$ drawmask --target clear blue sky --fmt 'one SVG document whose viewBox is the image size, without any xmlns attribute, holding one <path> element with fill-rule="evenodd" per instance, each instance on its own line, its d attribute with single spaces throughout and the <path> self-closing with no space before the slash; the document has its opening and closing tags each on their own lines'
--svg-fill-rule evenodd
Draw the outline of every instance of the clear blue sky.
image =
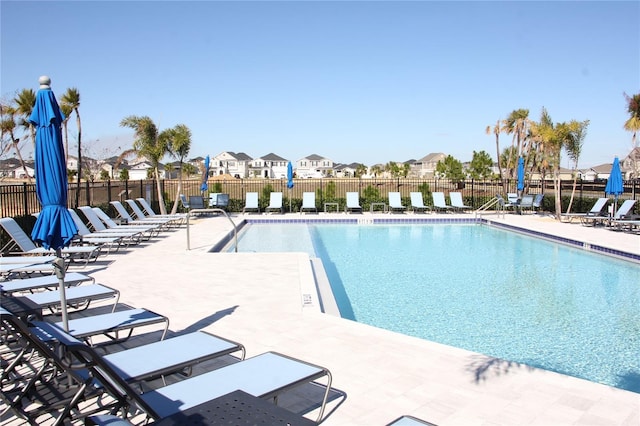
<svg viewBox="0 0 640 426">
<path fill-rule="evenodd" d="M 191 157 L 215 155 L 223 151 L 244 152 L 255 158 L 273 152 L 292 161 L 315 153 L 343 163 L 360 162 L 370 164 L 418 159 L 432 152 L 444 152 L 466 162 L 474 151 L 486 150 L 495 158 L 495 139 L 484 131 L 515 109 L 529 108 L 531 118 L 537 120 L 544 105 L 554 121 L 591 120 L 580 164 L 582 168 L 612 161 L 614 155 L 625 156 L 631 148 L 631 135 L 622 128 L 628 117 L 624 96 L 640 92 L 640 2 L 558 2 L 554 1 L 454 2 L 420 1 L 399 2 L 335 1 L 244 2 L 94 1 L 1 1 L 1 93 L 4 99 L 24 88 L 38 89 L 38 76 L 48 74 L 58 98 L 71 86 L 81 93 L 82 137 L 93 157 L 116 155 L 132 145 L 133 132 L 118 125 L 126 115 L 148 115 L 163 129 L 185 123 L 192 131 Z M 501 136 L 502 148 L 510 144 L 511 136 Z"/>
</svg>

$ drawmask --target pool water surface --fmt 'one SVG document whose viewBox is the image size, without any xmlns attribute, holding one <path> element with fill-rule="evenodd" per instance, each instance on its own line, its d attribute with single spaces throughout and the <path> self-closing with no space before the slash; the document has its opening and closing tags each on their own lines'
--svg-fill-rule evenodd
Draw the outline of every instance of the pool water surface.
<svg viewBox="0 0 640 426">
<path fill-rule="evenodd" d="M 501 359 L 525 364 L 640 393 L 640 265 L 483 225 L 415 225 L 251 224 L 240 236 L 238 251 L 305 252 L 322 260 L 342 317 L 389 330 L 465 349 Z"/>
</svg>

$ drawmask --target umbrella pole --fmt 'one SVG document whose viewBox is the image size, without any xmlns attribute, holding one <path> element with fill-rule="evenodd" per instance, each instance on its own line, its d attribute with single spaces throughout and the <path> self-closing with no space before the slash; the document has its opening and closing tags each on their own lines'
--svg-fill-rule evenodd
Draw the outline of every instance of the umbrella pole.
<svg viewBox="0 0 640 426">
<path fill-rule="evenodd" d="M 67 310 L 66 291 L 64 277 L 65 279 L 65 263 L 61 253 L 61 248 L 56 249 L 56 258 L 53 263 L 56 275 L 59 281 L 59 288 L 61 304 L 61 310 L 63 326 L 65 331 L 68 332 L 69 331 Z"/>
</svg>

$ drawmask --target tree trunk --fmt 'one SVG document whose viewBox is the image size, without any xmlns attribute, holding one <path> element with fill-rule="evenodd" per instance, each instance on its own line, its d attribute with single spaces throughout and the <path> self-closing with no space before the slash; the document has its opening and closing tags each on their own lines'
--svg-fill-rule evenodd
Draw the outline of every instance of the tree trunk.
<svg viewBox="0 0 640 426">
<path fill-rule="evenodd" d="M 154 168 L 156 180 L 156 184 L 159 203 L 160 210 L 160 214 L 162 215 L 166 215 L 167 213 L 165 204 L 164 200 L 160 183 L 159 172 L 157 165 Z"/>
<path fill-rule="evenodd" d="M 559 169 L 555 169 L 553 178 L 554 182 L 555 204 L 555 215 L 557 220 L 560 220 L 562 211 L 561 205 L 560 180 L 560 176 Z"/>
<path fill-rule="evenodd" d="M 81 191 L 81 179 L 82 167 L 81 162 L 82 164 L 81 147 L 81 123 L 79 114 L 77 109 L 75 110 L 76 114 L 78 131 L 78 149 L 77 153 L 78 155 L 77 162 L 78 160 L 77 167 L 77 187 L 75 201 L 75 207 L 78 208 L 79 204 L 79 195 Z"/>
<path fill-rule="evenodd" d="M 30 184 L 32 183 L 31 178 L 26 167 L 26 165 L 21 155 L 21 154 L 20 150 L 16 141 L 14 139 L 14 143 L 13 145 L 17 154 L 20 163 L 22 167 L 28 182 Z"/>
<path fill-rule="evenodd" d="M 572 206 L 572 204 L 574 199 L 574 195 L 576 190 L 577 182 L 577 169 L 574 169 L 574 177 L 571 195 L 569 204 L 566 213 L 570 213 Z"/>
<path fill-rule="evenodd" d="M 176 193 L 173 206 L 171 212 L 171 214 L 176 214 L 177 212 L 178 204 L 180 200 L 180 196 L 182 189 L 183 174 L 182 169 L 183 163 L 181 159 L 180 161 L 179 178 L 178 187 Z"/>
</svg>

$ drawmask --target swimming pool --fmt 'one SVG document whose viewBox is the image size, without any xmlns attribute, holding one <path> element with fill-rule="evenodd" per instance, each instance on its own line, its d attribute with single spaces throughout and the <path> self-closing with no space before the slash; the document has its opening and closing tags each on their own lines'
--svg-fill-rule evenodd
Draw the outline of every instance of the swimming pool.
<svg viewBox="0 0 640 426">
<path fill-rule="evenodd" d="M 303 251 L 322 259 L 342 316 L 349 319 L 409 335 L 625 389 L 640 393 L 640 265 L 482 225 L 372 225 L 294 224 L 249 225 L 240 237 L 239 251 Z"/>
</svg>

